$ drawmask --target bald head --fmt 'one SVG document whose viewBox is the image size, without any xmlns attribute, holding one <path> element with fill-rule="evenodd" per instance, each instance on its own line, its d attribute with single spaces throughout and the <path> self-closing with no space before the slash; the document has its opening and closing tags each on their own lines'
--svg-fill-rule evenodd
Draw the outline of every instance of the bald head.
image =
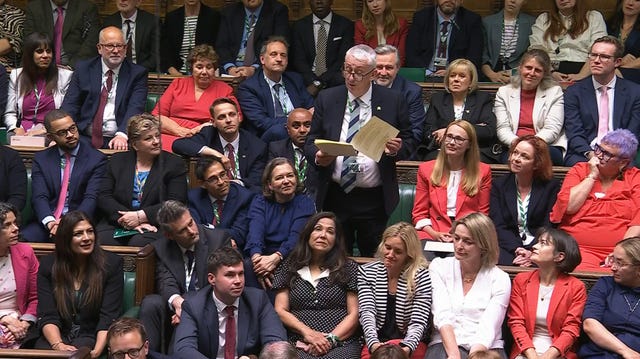
<svg viewBox="0 0 640 359">
<path fill-rule="evenodd" d="M 310 130 L 312 119 L 312 114 L 309 110 L 302 108 L 297 108 L 292 111 L 289 114 L 286 127 L 289 136 L 295 146 L 299 147 L 303 147 L 305 143 L 308 134 Z"/>
</svg>

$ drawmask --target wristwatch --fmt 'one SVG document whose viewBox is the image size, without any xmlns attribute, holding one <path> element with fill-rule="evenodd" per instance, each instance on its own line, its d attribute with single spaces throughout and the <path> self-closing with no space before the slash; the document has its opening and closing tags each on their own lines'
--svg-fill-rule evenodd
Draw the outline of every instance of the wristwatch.
<svg viewBox="0 0 640 359">
<path fill-rule="evenodd" d="M 322 82 L 318 80 L 315 80 L 311 83 L 317 88 L 322 88 L 323 86 Z"/>
</svg>

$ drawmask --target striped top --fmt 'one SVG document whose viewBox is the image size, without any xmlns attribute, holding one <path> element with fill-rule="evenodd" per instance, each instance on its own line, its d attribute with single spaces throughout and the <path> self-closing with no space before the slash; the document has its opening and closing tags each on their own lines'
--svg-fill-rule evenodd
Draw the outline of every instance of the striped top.
<svg viewBox="0 0 640 359">
<path fill-rule="evenodd" d="M 6 67 L 18 67 L 21 59 L 20 55 L 22 46 L 23 28 L 23 24 L 25 20 L 25 12 L 17 7 L 5 4 L 0 7 L 0 39 L 4 38 L 9 41 L 11 48 L 9 52 L 1 56 L 0 57 L 0 64 Z"/>
<path fill-rule="evenodd" d="M 415 280 L 415 288 L 413 292 L 413 298 L 407 298 L 407 282 L 403 272 L 398 280 L 396 295 L 396 324 L 398 328 L 405 336 L 401 343 L 414 351 L 422 339 L 426 339 L 428 329 L 432 298 L 431 280 L 428 270 L 425 268 L 417 272 Z M 376 331 L 383 327 L 386 314 L 388 287 L 387 271 L 382 262 L 376 261 L 360 266 L 358 274 L 358 286 L 359 316 L 367 347 L 371 350 L 372 345 L 380 342 Z"/>
</svg>

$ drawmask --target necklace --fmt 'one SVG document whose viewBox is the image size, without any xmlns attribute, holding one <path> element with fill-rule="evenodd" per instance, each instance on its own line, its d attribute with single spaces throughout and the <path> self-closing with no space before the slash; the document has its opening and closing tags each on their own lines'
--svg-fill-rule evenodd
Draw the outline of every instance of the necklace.
<svg viewBox="0 0 640 359">
<path fill-rule="evenodd" d="M 553 285 L 549 286 L 545 286 L 541 284 L 539 288 L 539 297 L 540 301 L 545 301 L 545 298 L 547 298 L 552 294 L 554 287 Z"/>
<path fill-rule="evenodd" d="M 640 299 L 638 299 L 633 307 L 634 308 L 632 308 L 630 303 L 625 294 L 623 294 L 623 298 L 624 298 L 626 303 L 627 303 L 630 313 L 634 313 L 637 307 L 640 302 Z"/>
</svg>

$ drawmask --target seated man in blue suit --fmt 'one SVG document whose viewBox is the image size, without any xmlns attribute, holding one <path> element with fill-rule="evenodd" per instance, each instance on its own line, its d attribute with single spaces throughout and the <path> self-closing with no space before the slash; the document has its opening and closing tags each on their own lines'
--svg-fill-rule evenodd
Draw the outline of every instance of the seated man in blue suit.
<svg viewBox="0 0 640 359">
<path fill-rule="evenodd" d="M 595 40 L 591 48 L 589 58 L 590 71 L 592 75 L 568 87 L 564 94 L 565 116 L 564 124 L 568 143 L 567 153 L 565 157 L 565 166 L 572 166 L 577 163 L 588 161 L 594 155 L 593 148 L 607 132 L 620 128 L 628 129 L 640 139 L 640 85 L 616 76 L 615 71 L 620 64 L 623 53 L 623 45 L 616 37 L 605 36 Z M 606 111 L 601 110 L 606 107 Z"/>
<path fill-rule="evenodd" d="M 237 97 L 241 107 L 247 129 L 261 138 L 266 143 L 287 138 L 284 125 L 290 112 L 295 108 L 309 108 L 313 106 L 313 99 L 304 86 L 302 78 L 299 74 L 292 72 L 285 72 L 288 65 L 288 44 L 285 38 L 278 36 L 271 36 L 262 46 L 260 53 L 260 61 L 263 68 L 254 75 L 241 83 L 237 92 Z"/>
<path fill-rule="evenodd" d="M 376 55 L 376 74 L 375 83 L 380 86 L 387 87 L 400 92 L 404 96 L 409 107 L 409 118 L 414 139 L 419 142 L 421 141 L 426 117 L 421 88 L 416 83 L 406 80 L 401 76 L 397 76 L 400 68 L 400 59 L 397 48 L 391 45 L 380 45 L 375 49 Z"/>
<path fill-rule="evenodd" d="M 223 97 L 215 100 L 210 108 L 213 126 L 206 126 L 197 134 L 192 137 L 179 139 L 174 142 L 172 146 L 173 153 L 193 157 L 204 155 L 217 157 L 221 158 L 228 172 L 229 177 L 246 188 L 256 192 L 261 192 L 261 177 L 264 169 L 267 149 L 266 144 L 258 138 L 239 126 L 242 121 L 236 104 L 232 99 Z"/>
<path fill-rule="evenodd" d="M 78 127 L 68 113 L 63 110 L 52 110 L 45 116 L 44 123 L 47 133 L 47 138 L 57 144 L 35 154 L 32 166 L 32 204 L 36 220 L 26 226 L 22 232 L 25 241 L 32 242 L 44 242 L 56 234 L 60 217 L 69 211 L 79 210 L 93 217 L 97 204 L 98 191 L 105 174 L 107 161 L 106 156 L 79 139 Z"/>
<path fill-rule="evenodd" d="M 286 332 L 265 291 L 255 288 L 245 287 L 244 272 L 242 256 L 237 250 L 227 247 L 222 247 L 210 254 L 208 261 L 208 281 L 211 286 L 200 289 L 195 295 L 190 297 L 183 303 L 181 321 L 176 330 L 174 356 L 180 359 L 237 358 L 249 356 L 257 357 L 262 347 L 269 342 L 287 340 Z"/>
<path fill-rule="evenodd" d="M 147 92 L 147 70 L 142 66 L 134 64 L 126 58 L 127 45 L 122 30 L 111 26 L 101 30 L 99 36 L 99 42 L 97 46 L 100 56 L 77 63 L 76 67 L 62 105 L 63 109 L 69 113 L 77 122 L 80 134 L 90 139 L 93 147 L 124 150 L 128 148 L 126 132 L 126 126 L 130 117 L 143 113 L 145 108 Z"/>
<path fill-rule="evenodd" d="M 206 225 L 216 231 L 220 231 L 230 238 L 234 246 L 243 251 L 248 229 L 248 221 L 247 216 L 248 210 L 255 193 L 246 189 L 237 183 L 231 181 L 219 157 L 203 156 L 197 160 L 195 172 L 197 178 L 201 183 L 201 187 L 191 189 L 188 193 L 188 199 L 189 209 L 196 223 Z"/>
</svg>

